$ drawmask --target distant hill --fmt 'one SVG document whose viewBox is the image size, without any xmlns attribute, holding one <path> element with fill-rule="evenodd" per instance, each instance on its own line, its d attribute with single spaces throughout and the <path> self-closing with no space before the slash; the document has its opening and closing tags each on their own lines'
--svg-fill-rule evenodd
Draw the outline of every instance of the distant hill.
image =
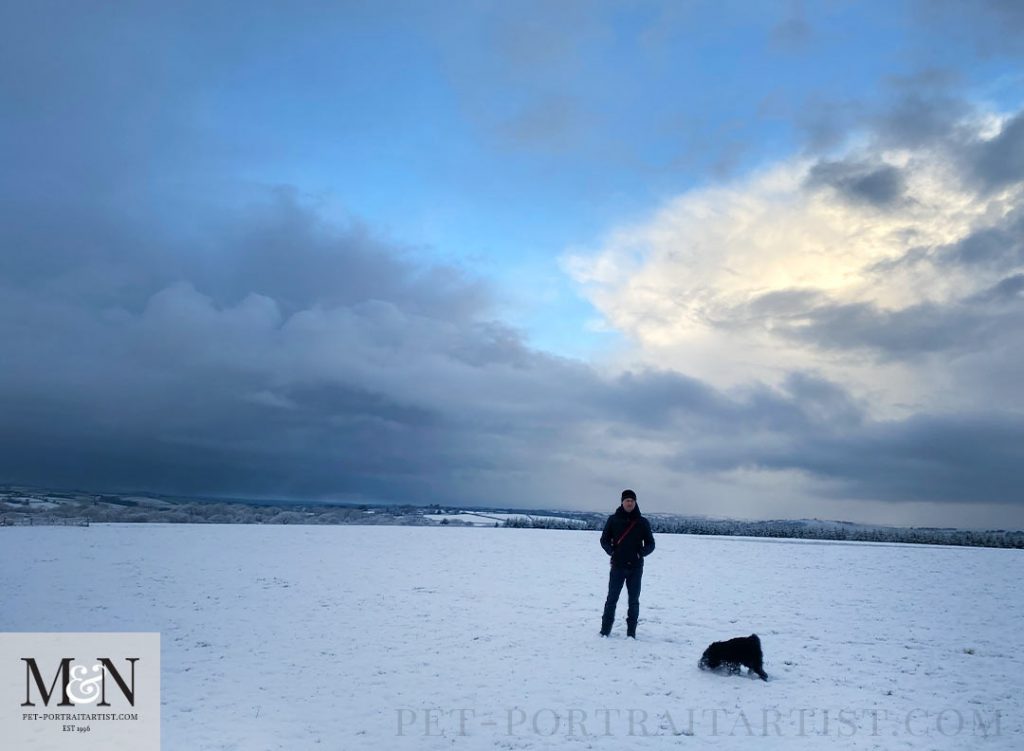
<svg viewBox="0 0 1024 751">
<path fill-rule="evenodd" d="M 125 495 L 79 491 L 47 490 L 17 486 L 0 486 L 0 526 L 23 525 L 86 525 L 98 523 L 295 524 L 343 524 L 449 526 L 482 526 L 600 531 L 607 516 L 601 513 L 537 509 L 456 508 L 435 506 L 268 502 L 264 501 L 198 499 L 139 493 Z M 756 521 L 721 519 L 656 513 L 648 515 L 655 533 L 735 536 L 821 540 L 1024 548 L 1024 531 L 941 528 L 893 527 L 814 519 Z"/>
</svg>

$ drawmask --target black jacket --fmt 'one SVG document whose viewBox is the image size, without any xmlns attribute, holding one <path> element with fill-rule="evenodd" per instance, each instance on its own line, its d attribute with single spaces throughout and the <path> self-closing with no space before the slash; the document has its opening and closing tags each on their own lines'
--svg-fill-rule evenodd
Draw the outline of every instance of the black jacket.
<svg viewBox="0 0 1024 751">
<path fill-rule="evenodd" d="M 601 546 L 611 557 L 613 565 L 630 568 L 643 565 L 643 559 L 655 550 L 655 541 L 648 520 L 642 516 L 638 505 L 628 514 L 621 505 L 608 519 L 600 539 Z"/>
</svg>

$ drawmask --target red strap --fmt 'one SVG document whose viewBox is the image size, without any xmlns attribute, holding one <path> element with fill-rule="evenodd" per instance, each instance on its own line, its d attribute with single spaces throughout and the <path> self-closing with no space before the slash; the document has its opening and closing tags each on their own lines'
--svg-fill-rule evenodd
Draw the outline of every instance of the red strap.
<svg viewBox="0 0 1024 751">
<path fill-rule="evenodd" d="M 618 539 L 615 544 L 616 546 L 620 545 L 625 538 L 636 524 L 638 520 L 634 519 Z"/>
</svg>

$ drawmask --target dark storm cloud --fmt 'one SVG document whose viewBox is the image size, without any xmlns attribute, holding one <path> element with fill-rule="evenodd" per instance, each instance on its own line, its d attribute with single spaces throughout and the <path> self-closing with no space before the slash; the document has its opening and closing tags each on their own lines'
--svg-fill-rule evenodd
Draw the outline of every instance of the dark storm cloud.
<svg viewBox="0 0 1024 751">
<path fill-rule="evenodd" d="M 899 204 L 904 197 L 906 188 L 905 179 L 900 169 L 890 165 L 871 165 L 854 162 L 821 160 L 810 169 L 807 181 L 809 188 L 825 186 L 833 189 L 848 200 L 861 203 L 865 203 L 881 208 L 887 208 Z"/>
<path fill-rule="evenodd" d="M 1004 188 L 1024 180 L 1024 112 L 1018 112 L 1007 120 L 995 136 L 983 138 L 978 135 L 978 109 L 967 100 L 957 77 L 944 75 L 944 71 L 925 71 L 916 76 L 891 79 L 891 95 L 880 104 L 857 106 L 850 102 L 846 109 L 848 116 L 841 125 L 848 131 L 859 129 L 869 132 L 877 148 L 928 148 L 938 158 L 948 159 L 961 167 L 966 185 L 984 193 Z M 851 177 L 826 173 L 823 177 Z"/>
<path fill-rule="evenodd" d="M 1002 269 L 1010 269 L 1024 262 L 1024 207 L 1018 207 L 1006 215 L 999 224 L 977 230 L 955 243 L 935 249 L 930 259 L 938 266 L 957 266 Z"/>
<path fill-rule="evenodd" d="M 955 89 L 938 88 L 934 90 L 910 88 L 906 89 L 901 86 L 890 100 L 867 117 L 865 124 L 872 128 L 880 143 L 886 146 L 914 148 L 947 140 L 955 136 L 958 124 L 972 109 Z"/>
<path fill-rule="evenodd" d="M 761 461 L 768 467 L 798 469 L 835 483 L 834 492 L 847 497 L 874 498 L 887 501 L 908 500 L 968 503 L 976 502 L 1021 503 L 1020 489 L 1024 476 L 1024 422 L 1011 416 L 991 414 L 921 415 L 899 421 L 874 423 L 855 433 L 825 433 L 798 445 L 791 445 L 775 456 L 765 455 Z"/>
<path fill-rule="evenodd" d="M 415 406 L 407 406 L 390 399 L 386 395 L 363 388 L 355 388 L 341 384 L 326 382 L 309 384 L 297 384 L 284 389 L 270 397 L 278 399 L 281 406 L 287 406 L 306 419 L 331 421 L 337 418 L 353 421 L 369 421 L 408 427 L 429 426 L 438 419 L 430 410 Z"/>
<path fill-rule="evenodd" d="M 747 306 L 747 320 L 754 320 L 773 319 L 777 317 L 786 318 L 790 316 L 802 316 L 805 311 L 822 301 L 824 297 L 823 293 L 815 290 L 803 289 L 791 289 L 789 290 L 777 290 L 757 296 Z"/>
<path fill-rule="evenodd" d="M 782 435 L 806 432 L 821 422 L 853 426 L 864 419 L 864 405 L 859 404 L 842 388 L 813 374 L 791 373 L 780 388 L 753 385 L 727 392 L 716 389 L 705 383 L 676 372 L 647 369 L 624 374 L 611 381 L 595 383 L 594 393 L 587 398 L 598 406 L 592 417 L 602 420 L 611 420 L 629 431 L 659 436 L 670 446 L 682 448 L 694 441 L 714 444 L 720 440 L 743 445 L 742 435 Z M 700 456 L 700 448 L 693 446 L 686 449 L 687 455 Z M 736 461 L 735 451 L 730 449 L 725 452 L 729 462 Z"/>
<path fill-rule="evenodd" d="M 925 303 L 894 311 L 884 310 L 870 303 L 834 303 L 810 309 L 803 320 L 774 326 L 773 332 L 809 343 L 820 349 L 832 350 L 864 349 L 875 353 L 882 359 L 899 358 L 971 346 L 981 346 L 978 336 L 987 321 L 971 311 Z"/>
<path fill-rule="evenodd" d="M 1007 280 L 991 289 L 949 303 L 927 302 L 896 309 L 884 309 L 870 302 L 843 302 L 832 300 L 824 293 L 811 293 L 801 290 L 775 292 L 752 300 L 748 305 L 730 312 L 731 325 L 757 326 L 775 335 L 811 346 L 819 351 L 856 352 L 870 355 L 880 361 L 913 360 L 929 354 L 981 351 L 996 340 L 1012 333 L 1024 320 L 1024 305 L 1012 294 L 1014 281 Z M 993 303 L 1012 303 L 1008 306 Z"/>
<path fill-rule="evenodd" d="M 487 292 L 451 268 L 423 266 L 403 261 L 403 255 L 413 255 L 415 251 L 375 238 L 368 229 L 355 222 L 340 235 L 325 224 L 314 207 L 303 206 L 292 189 L 278 189 L 272 201 L 260 203 L 245 210 L 238 226 L 227 229 L 217 241 L 218 264 L 206 266 L 196 258 L 196 268 L 188 271 L 219 301 L 233 301 L 251 293 L 267 295 L 282 305 L 287 313 L 311 305 L 346 305 L 375 300 L 402 301 L 403 307 L 412 312 L 441 317 L 450 315 L 460 319 L 472 316 L 488 305 Z"/>
<path fill-rule="evenodd" d="M 362 300 L 404 298 L 413 309 L 436 315 L 468 314 L 486 304 L 486 294 L 448 269 L 405 263 L 420 250 L 383 240 L 354 221 L 341 232 L 326 231 L 320 207 L 293 187 L 281 187 L 269 196 L 266 186 L 241 178 L 251 162 L 247 144 L 234 142 L 230 130 L 209 126 L 209 100 L 232 92 L 221 89 L 242 63 L 272 65 L 283 75 L 314 68 L 326 76 L 338 73 L 317 67 L 316 49 L 325 39 L 304 33 L 303 15 L 265 6 L 251 10 L 262 22 L 248 34 L 237 34 L 237 17 L 230 9 L 213 6 L 81 6 L 36 3 L 7 5 L 1 12 L 7 38 L 0 48 L 0 90 L 18 116 L 1 118 L 0 158 L 5 166 L 0 197 L 11 220 L 0 230 L 6 247 L 17 250 L 0 254 L 0 276 L 17 285 L 45 282 L 50 293 L 138 310 L 153 294 L 175 280 L 187 280 L 222 304 L 233 304 L 250 293 L 269 295 L 287 314 L 310 303 L 347 304 Z M 286 44 L 306 39 L 300 55 Z M 182 55 L 183 39 L 194 45 Z"/>
<path fill-rule="evenodd" d="M 793 115 L 795 125 L 804 137 L 807 152 L 813 155 L 824 153 L 841 145 L 853 133 L 868 133 L 877 144 L 887 148 L 916 148 L 925 145 L 944 142 L 955 137 L 962 120 L 974 111 L 964 92 L 964 81 L 957 71 L 945 68 L 926 67 L 904 75 L 889 75 L 879 82 L 878 95 L 868 100 L 838 96 L 832 91 L 812 92 Z"/>
<path fill-rule="evenodd" d="M 228 33 L 236 21 L 214 9 L 202 12 L 208 26 L 225 32 L 189 36 L 199 47 L 192 56 L 178 54 L 180 24 L 197 20 L 170 8 L 154 14 L 99 8 L 81 13 L 42 5 L 7 7 L 1 79 L 6 100 L 20 103 L 19 116 L 1 120 L 4 170 L 0 178 L 0 336 L 6 357 L 0 380 L 0 480 L 96 488 L 291 497 L 346 497 L 397 501 L 512 502 L 561 474 L 561 455 L 599 381 L 589 368 L 527 349 L 517 332 L 493 318 L 490 288 L 455 268 L 424 263 L 422 249 L 385 239 L 355 219 L 326 219 L 327 208 L 292 187 L 272 189 L 234 178 L 245 171 L 244 147 L 196 121 L 197 101 L 235 67 L 232 55 L 260 62 L 246 51 L 256 37 L 261 52 L 276 56 L 282 28 L 299 23 L 288 14 L 248 35 Z"/>
<path fill-rule="evenodd" d="M 1004 124 L 998 135 L 975 145 L 970 156 L 975 175 L 987 189 L 998 189 L 1024 180 L 1024 113 L 1019 113 Z"/>
<path fill-rule="evenodd" d="M 1024 112 L 1018 112 L 1005 121 L 996 136 L 983 138 L 978 135 L 978 110 L 967 101 L 957 77 L 943 75 L 943 71 L 924 71 L 920 75 L 890 80 L 890 96 L 880 103 L 864 104 L 849 102 L 844 105 L 823 103 L 818 114 L 827 124 L 830 112 L 837 121 L 830 126 L 838 133 L 862 130 L 870 134 L 876 149 L 893 148 L 930 149 L 937 158 L 946 159 L 962 167 L 965 185 L 984 193 L 1005 188 L 1024 180 Z M 868 199 L 901 189 L 903 185 L 891 166 L 881 166 L 881 172 L 873 173 L 864 165 L 822 160 L 810 177 L 815 181 L 845 189 L 853 195 Z M 828 147 L 836 142 L 836 138 L 821 140 L 810 128 L 812 149 Z M 866 186 L 856 182 L 867 179 Z"/>
<path fill-rule="evenodd" d="M 204 175 L 214 165 L 230 173 L 230 149 L 191 127 L 181 110 L 193 71 L 159 59 L 162 41 L 146 39 L 153 28 L 141 22 L 119 47 L 110 37 L 120 24 L 61 16 L 41 36 L 4 47 L 3 92 L 26 102 L 18 118 L 4 118 L 0 186 L 0 335 L 6 358 L 0 377 L 0 480 L 105 488 L 305 497 L 332 494 L 395 500 L 437 498 L 453 472 L 481 478 L 453 488 L 453 497 L 480 498 L 495 480 L 494 444 L 485 438 L 504 417 L 479 384 L 481 372 L 537 361 L 509 328 L 489 320 L 490 291 L 458 270 L 415 262 L 420 250 L 380 238 L 357 222 L 327 222 L 320 207 L 292 188 L 267 189 Z M 67 48 L 65 56 L 53 54 L 60 38 Z M 524 462 L 507 452 L 511 468 Z"/>
<path fill-rule="evenodd" d="M 707 384 L 680 374 L 667 371 L 644 371 L 624 374 L 610 384 L 603 394 L 603 400 L 608 414 L 613 415 L 620 421 L 650 428 L 664 427 L 677 422 L 681 417 L 688 421 L 699 420 L 715 420 L 727 414 L 731 408 L 729 401 Z"/>
<path fill-rule="evenodd" d="M 0 335 L 8 355 L 1 376 L 0 474 L 3 480 L 114 489 L 147 488 L 173 492 L 454 502 L 511 502 L 550 483 L 553 475 L 586 474 L 588 443 L 579 436 L 585 425 L 603 418 L 604 382 L 589 367 L 528 349 L 516 331 L 491 318 L 488 287 L 453 269 L 419 265 L 406 248 L 377 239 L 358 225 L 333 227 L 292 191 L 275 191 L 242 210 L 205 204 L 184 229 L 156 220 L 149 230 L 160 239 L 151 242 L 117 211 L 76 206 L 94 222 L 41 222 L 31 213 L 7 211 L 0 233 L 7 252 L 0 292 Z M 60 269 L 36 266 L 33 253 L 42 247 L 61 260 Z M 559 470 L 568 453 L 582 464 Z"/>
<path fill-rule="evenodd" d="M 970 298 L 972 302 L 976 301 L 982 303 L 1014 302 L 1020 299 L 1024 288 L 1024 274 L 1018 273 L 1003 279 L 989 288 L 977 293 Z"/>
<path fill-rule="evenodd" d="M 683 448 L 666 462 L 674 468 L 698 472 L 756 469 L 795 471 L 822 482 L 822 492 L 835 497 L 901 501 L 1015 504 L 1024 502 L 1019 490 L 1024 479 L 1024 422 L 1018 416 L 988 412 L 915 416 L 900 420 L 876 421 L 867 418 L 866 405 L 858 404 L 840 387 L 813 377 L 796 376 L 778 390 L 766 390 L 754 397 L 738 397 L 733 406 L 743 417 L 730 421 L 736 432 L 715 431 L 704 435 L 699 443 Z"/>
<path fill-rule="evenodd" d="M 98 487 L 148 487 L 172 491 L 293 495 L 347 493 L 360 497 L 418 500 L 433 498 L 451 472 L 485 471 L 490 479 L 521 466 L 523 459 L 500 449 L 502 426 L 512 438 L 523 429 L 516 412 L 538 410 L 557 416 L 558 405 L 543 405 L 530 378 L 557 379 L 564 372 L 526 373 L 520 379 L 508 353 L 514 346 L 500 327 L 478 326 L 471 321 L 422 315 L 408 299 L 323 307 L 315 301 L 288 317 L 265 295 L 250 295 L 235 305 L 223 307 L 188 283 L 176 283 L 154 294 L 140 313 L 31 299 L 32 292 L 3 289 L 3 337 L 11 365 L 0 378 L 4 422 L 2 471 L 6 479 Z M 558 428 L 542 416 L 524 422 L 547 433 L 530 437 L 530 445 L 540 451 Z M 520 353 L 534 371 L 545 368 L 543 356 Z M 516 386 L 526 406 L 503 401 Z M 450 496 L 465 499 L 470 489 L 454 484 Z M 507 466 L 494 472 L 495 456 L 501 455 Z"/>
</svg>

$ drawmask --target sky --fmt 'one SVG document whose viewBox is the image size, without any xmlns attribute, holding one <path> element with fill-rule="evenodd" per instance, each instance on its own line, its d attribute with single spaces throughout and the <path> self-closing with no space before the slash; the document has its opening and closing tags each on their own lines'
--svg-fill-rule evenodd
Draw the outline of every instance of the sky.
<svg viewBox="0 0 1024 751">
<path fill-rule="evenodd" d="M 822 518 L 886 524 L 1012 528 L 1024 527 L 1024 139 L 1024 7 L 1012 0 L 873 2 L 564 2 L 6 3 L 0 15 L 0 483 L 255 498 L 615 510 L 622 487 L 635 488 L 643 511 L 744 518 Z"/>
</svg>

